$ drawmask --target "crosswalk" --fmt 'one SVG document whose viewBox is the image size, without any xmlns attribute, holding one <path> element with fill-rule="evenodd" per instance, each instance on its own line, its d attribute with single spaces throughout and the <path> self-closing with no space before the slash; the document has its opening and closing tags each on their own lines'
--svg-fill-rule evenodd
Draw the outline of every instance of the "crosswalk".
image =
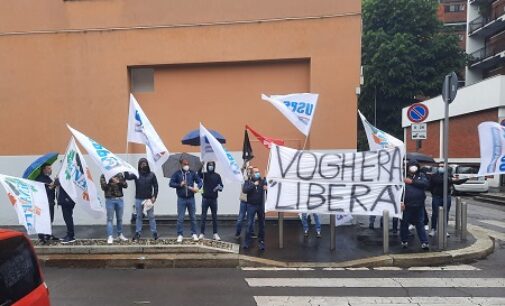
<svg viewBox="0 0 505 306">
<path fill-rule="evenodd" d="M 382 305 L 397 306 L 440 306 L 444 305 L 477 306 L 505 305 L 505 274 L 482 270 L 478 267 L 471 265 L 451 265 L 453 266 L 433 267 L 395 268 L 391 267 L 361 268 L 250 268 L 243 268 L 244 274 L 244 280 L 254 293 L 254 300 L 258 306 L 299 306 L 304 305 L 337 306 L 341 305 L 350 306 L 378 306 Z"/>
<path fill-rule="evenodd" d="M 494 220 L 475 220 L 478 222 L 471 222 L 474 224 L 469 225 L 470 230 L 471 229 L 477 229 L 483 231 L 493 238 L 498 240 L 505 241 L 505 222 Z M 479 225 L 482 224 L 483 226 Z"/>
</svg>

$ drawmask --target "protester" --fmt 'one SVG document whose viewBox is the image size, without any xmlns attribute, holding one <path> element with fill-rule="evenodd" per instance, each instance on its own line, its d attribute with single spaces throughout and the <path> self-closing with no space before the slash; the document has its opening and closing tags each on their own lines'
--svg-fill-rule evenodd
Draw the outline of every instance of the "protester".
<svg viewBox="0 0 505 306">
<path fill-rule="evenodd" d="M 246 221 L 247 213 L 247 194 L 243 192 L 243 185 L 241 186 L 240 201 L 240 205 L 239 212 L 236 224 L 235 238 L 238 240 L 241 236 L 242 224 L 245 219 Z M 244 181 L 246 181 L 251 178 L 252 174 L 253 168 L 252 166 L 248 166 L 247 169 L 243 168 L 242 167 L 242 172 L 244 177 Z"/>
<path fill-rule="evenodd" d="M 183 225 L 186 208 L 188 212 L 191 222 L 191 230 L 193 241 L 199 241 L 198 237 L 196 233 L 196 228 L 195 203 L 194 194 L 197 193 L 202 186 L 202 182 L 199 176 L 192 170 L 190 168 L 188 160 L 184 159 L 181 162 L 181 170 L 175 172 L 171 177 L 169 186 L 176 189 L 178 199 L 177 200 L 177 242 L 182 244 L 183 238 Z"/>
<path fill-rule="evenodd" d="M 247 194 L 247 226 L 246 240 L 243 248 L 248 249 L 251 243 L 252 235 L 254 228 L 254 218 L 256 213 L 258 216 L 258 224 L 259 230 L 258 234 L 259 244 L 259 250 L 265 250 L 264 239 L 265 216 L 264 209 L 265 192 L 267 189 L 267 183 L 265 179 L 261 177 L 259 169 L 255 167 L 253 170 L 253 175 L 244 183 L 243 192 Z"/>
<path fill-rule="evenodd" d="M 129 241 L 123 234 L 122 229 L 122 221 L 124 209 L 123 188 L 127 188 L 128 186 L 123 174 L 119 173 L 110 179 L 107 184 L 104 174 L 101 175 L 100 180 L 101 187 L 104 192 L 105 197 L 106 201 L 107 221 L 106 229 L 107 235 L 107 243 L 112 245 L 113 241 L 113 226 L 114 212 L 116 216 L 116 231 L 118 240 L 123 241 Z"/>
<path fill-rule="evenodd" d="M 125 178 L 128 180 L 134 180 L 136 188 L 135 199 L 136 221 L 136 231 L 133 240 L 135 241 L 139 241 L 142 230 L 143 206 L 151 204 L 146 202 L 151 201 L 153 205 L 156 201 L 158 193 L 158 185 L 156 175 L 150 169 L 148 162 L 146 158 L 141 158 L 138 162 L 138 167 L 139 177 L 130 173 L 125 173 Z M 156 222 L 154 212 L 154 205 L 146 211 L 149 221 L 150 230 L 154 240 L 158 240 L 158 235 L 156 226 Z"/>
<path fill-rule="evenodd" d="M 440 163 L 437 169 L 437 172 L 431 176 L 431 183 L 432 207 L 431 230 L 429 236 L 434 237 L 436 232 L 438 219 L 438 211 L 439 207 L 443 207 L 443 196 L 444 174 L 446 170 L 443 163 Z M 449 214 L 451 206 L 451 189 L 453 185 L 457 185 L 465 183 L 469 179 L 457 179 L 448 174 L 448 178 L 447 211 L 447 218 L 446 223 L 448 222 Z M 448 231 L 446 234 L 448 238 L 449 236 Z"/>
<path fill-rule="evenodd" d="M 48 200 L 49 206 L 51 225 L 54 220 L 54 212 L 56 195 L 55 190 L 56 186 L 50 176 L 52 175 L 52 166 L 49 164 L 44 164 L 41 168 L 41 172 L 39 176 L 35 180 L 39 182 L 44 183 Z M 53 235 L 38 234 L 39 241 L 44 245 L 50 241 L 60 241 L 60 239 Z"/>
<path fill-rule="evenodd" d="M 220 193 L 223 189 L 223 185 L 221 177 L 215 170 L 215 162 L 211 161 L 206 164 L 206 173 L 200 172 L 200 176 L 203 181 L 202 208 L 201 219 L 201 233 L 199 239 L 204 239 L 205 235 L 205 229 L 208 209 L 210 208 L 212 216 L 213 230 L 213 239 L 219 241 L 221 239 L 218 233 L 217 218 L 218 203 L 217 200 L 219 191 Z"/>
<path fill-rule="evenodd" d="M 62 213 L 65 224 L 66 224 L 67 232 L 66 236 L 62 239 L 61 243 L 64 244 L 75 242 L 74 224 L 73 217 L 73 210 L 75 206 L 75 202 L 72 199 L 66 192 L 60 184 L 58 179 L 56 179 L 55 184 L 58 188 L 58 205 L 60 205 L 62 209 Z"/>
<path fill-rule="evenodd" d="M 401 243 L 403 248 L 408 248 L 409 224 L 413 224 L 416 228 L 417 234 L 420 240 L 422 250 L 429 250 L 429 246 L 427 236 L 424 227 L 424 215 L 425 197 L 426 199 L 425 191 L 429 186 L 429 181 L 426 175 L 420 171 L 419 163 L 416 161 L 410 161 L 408 164 L 408 171 L 407 176 L 404 180 L 405 184 L 405 192 L 404 203 L 402 204 L 403 216 L 400 229 Z"/>
<path fill-rule="evenodd" d="M 308 237 L 309 236 L 308 231 L 309 231 L 308 218 L 308 214 L 306 213 L 303 213 L 299 214 L 301 221 L 304 233 L 304 237 Z M 316 233 L 316 237 L 319 238 L 321 237 L 321 225 L 319 217 L 319 215 L 315 213 L 312 213 L 312 218 L 315 223 Z"/>
</svg>

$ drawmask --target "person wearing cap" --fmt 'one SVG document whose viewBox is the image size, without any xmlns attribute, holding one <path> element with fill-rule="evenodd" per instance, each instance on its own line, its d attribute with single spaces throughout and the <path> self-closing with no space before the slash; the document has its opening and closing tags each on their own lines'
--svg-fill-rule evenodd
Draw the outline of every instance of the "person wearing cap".
<svg viewBox="0 0 505 306">
<path fill-rule="evenodd" d="M 206 166 L 206 172 L 200 172 L 199 174 L 203 182 L 202 204 L 201 223 L 201 229 L 199 239 L 205 239 L 205 229 L 208 209 L 210 208 L 212 216 L 213 232 L 213 239 L 218 241 L 222 240 L 221 239 L 218 233 L 217 217 L 218 203 L 218 193 L 223 190 L 223 185 L 221 177 L 215 170 L 215 162 L 209 161 Z"/>
</svg>

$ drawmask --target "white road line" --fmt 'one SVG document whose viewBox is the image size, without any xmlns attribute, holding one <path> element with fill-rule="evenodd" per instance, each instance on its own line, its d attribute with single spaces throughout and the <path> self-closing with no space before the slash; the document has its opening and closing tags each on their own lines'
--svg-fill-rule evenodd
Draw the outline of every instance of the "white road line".
<svg viewBox="0 0 505 306">
<path fill-rule="evenodd" d="M 242 267 L 241 269 L 244 271 L 312 271 L 315 269 L 311 268 L 288 268 L 268 267 Z"/>
<path fill-rule="evenodd" d="M 309 305 L 332 306 L 337 306 L 341 305 L 350 306 L 372 305 L 376 306 L 383 305 L 395 306 L 408 305 L 448 305 L 471 306 L 488 306 L 505 305 L 505 298 L 501 297 L 340 297 L 318 296 L 254 296 L 255 300 L 258 306 L 276 306 L 283 305 L 287 306 L 292 305 Z"/>
<path fill-rule="evenodd" d="M 493 238 L 500 240 L 505 241 L 505 233 L 502 233 L 491 230 L 488 229 L 480 226 L 474 225 L 468 225 L 469 228 L 472 228 L 477 229 L 483 231 Z"/>
<path fill-rule="evenodd" d="M 481 269 L 472 266 L 470 265 L 451 265 L 451 266 L 431 267 L 413 267 L 407 269 L 410 271 L 478 271 Z"/>
<path fill-rule="evenodd" d="M 444 288 L 505 288 L 505 278 L 244 278 L 250 287 L 285 287 L 328 288 L 338 287 L 345 288 L 367 288 L 374 287 L 389 288 L 406 287 L 417 288 L 421 287 Z"/>
<path fill-rule="evenodd" d="M 478 220 L 478 221 L 483 223 L 492 225 L 503 228 L 505 229 L 505 222 L 503 222 L 495 220 Z"/>
<path fill-rule="evenodd" d="M 370 269 L 366 267 L 358 267 L 356 268 L 346 268 L 346 270 L 353 271 L 367 271 Z"/>
<path fill-rule="evenodd" d="M 343 271 L 346 269 L 344 268 L 323 268 L 323 270 L 328 271 Z"/>
<path fill-rule="evenodd" d="M 402 268 L 398 267 L 389 267 L 385 266 L 387 267 L 376 267 L 372 268 L 375 270 L 382 271 L 396 271 L 403 270 Z"/>
</svg>

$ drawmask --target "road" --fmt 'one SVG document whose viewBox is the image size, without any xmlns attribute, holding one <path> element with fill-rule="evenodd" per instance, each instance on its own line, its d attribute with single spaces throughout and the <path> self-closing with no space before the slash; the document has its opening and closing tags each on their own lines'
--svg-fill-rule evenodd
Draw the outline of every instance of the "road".
<svg viewBox="0 0 505 306">
<path fill-rule="evenodd" d="M 482 228 L 497 239 L 496 252 L 484 260 L 463 265 L 440 267 L 419 267 L 407 269 L 392 268 L 360 269 L 303 269 L 293 270 L 252 268 L 234 269 L 156 269 L 148 270 L 122 269 L 68 269 L 46 268 L 44 271 L 51 294 L 53 305 L 246 305 L 270 306 L 275 305 L 448 305 L 505 305 L 505 207 L 477 202 L 468 197 L 470 225 Z"/>
</svg>

